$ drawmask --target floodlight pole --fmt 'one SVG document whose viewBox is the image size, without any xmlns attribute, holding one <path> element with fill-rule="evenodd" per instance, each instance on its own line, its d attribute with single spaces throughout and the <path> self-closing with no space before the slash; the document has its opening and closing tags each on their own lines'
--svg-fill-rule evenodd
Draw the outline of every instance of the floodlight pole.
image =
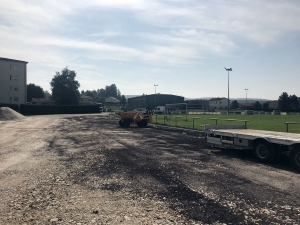
<svg viewBox="0 0 300 225">
<path fill-rule="evenodd" d="M 246 93 L 246 111 L 247 109 L 247 91 L 250 89 L 245 89 Z"/>
<path fill-rule="evenodd" d="M 229 71 L 232 71 L 232 68 L 227 69 L 226 67 L 225 69 L 227 72 L 228 70 L 228 110 L 227 114 L 229 115 L 229 108 L 230 104 L 229 97 Z"/>
<path fill-rule="evenodd" d="M 155 85 L 157 84 L 154 84 L 155 90 L 155 109 L 156 107 L 156 88 L 158 85 L 159 84 Z"/>
</svg>

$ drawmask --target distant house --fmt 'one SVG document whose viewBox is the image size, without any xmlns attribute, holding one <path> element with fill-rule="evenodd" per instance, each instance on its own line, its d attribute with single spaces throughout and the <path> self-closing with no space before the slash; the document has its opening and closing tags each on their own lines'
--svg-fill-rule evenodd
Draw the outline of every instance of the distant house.
<svg viewBox="0 0 300 225">
<path fill-rule="evenodd" d="M 50 99 L 42 98 L 31 98 L 33 99 L 29 102 L 32 104 L 39 105 L 55 105 L 55 101 Z"/>
<path fill-rule="evenodd" d="M 278 109 L 278 101 L 271 101 L 267 104 L 269 104 L 269 109 Z"/>
<path fill-rule="evenodd" d="M 209 108 L 212 109 L 227 109 L 228 107 L 228 99 L 223 97 L 221 98 L 213 98 L 209 100 Z"/>
<path fill-rule="evenodd" d="M 90 96 L 82 95 L 80 98 L 79 105 L 93 105 L 94 103 L 94 99 Z"/>
<path fill-rule="evenodd" d="M 120 102 L 117 98 L 111 97 L 107 97 L 105 100 L 106 103 L 119 103 Z"/>
</svg>

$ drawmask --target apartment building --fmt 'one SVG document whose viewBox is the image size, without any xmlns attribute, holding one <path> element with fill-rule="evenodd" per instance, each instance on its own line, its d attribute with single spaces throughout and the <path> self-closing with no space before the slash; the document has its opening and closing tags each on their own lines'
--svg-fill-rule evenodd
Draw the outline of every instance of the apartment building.
<svg viewBox="0 0 300 225">
<path fill-rule="evenodd" d="M 27 81 L 27 62 L 13 59 L 3 58 L 0 57 L 0 103 L 13 104 L 26 104 L 27 100 L 27 87 L 26 89 Z"/>
<path fill-rule="evenodd" d="M 224 98 L 213 98 L 209 100 L 209 108 L 212 109 L 227 109 L 228 107 L 228 99 L 223 97 Z"/>
</svg>

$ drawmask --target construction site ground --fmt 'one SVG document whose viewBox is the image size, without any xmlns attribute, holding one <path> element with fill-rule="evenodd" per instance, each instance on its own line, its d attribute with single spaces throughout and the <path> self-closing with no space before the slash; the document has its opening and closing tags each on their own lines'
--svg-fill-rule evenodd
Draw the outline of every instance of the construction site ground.
<svg viewBox="0 0 300 225">
<path fill-rule="evenodd" d="M 138 128 L 135 124 L 127 128 L 119 128 L 118 119 L 106 113 L 86 115 L 60 115 L 32 116 L 15 120 L 5 120 L 0 122 L 0 224 L 74 224 L 78 225 L 89 224 L 220 224 L 300 224 L 300 174 L 292 169 L 287 159 L 283 158 L 278 164 L 261 164 L 256 161 L 250 150 L 241 150 L 226 148 L 215 148 L 207 144 L 204 135 L 199 132 L 154 125 L 144 128 Z"/>
</svg>

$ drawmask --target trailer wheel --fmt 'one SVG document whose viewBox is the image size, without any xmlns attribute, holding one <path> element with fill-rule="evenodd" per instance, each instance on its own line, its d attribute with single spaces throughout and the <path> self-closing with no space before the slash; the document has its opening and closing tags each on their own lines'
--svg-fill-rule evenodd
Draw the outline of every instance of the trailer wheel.
<svg viewBox="0 0 300 225">
<path fill-rule="evenodd" d="M 300 171 L 300 148 L 298 147 L 294 147 L 291 151 L 289 155 L 289 158 L 290 162 L 294 168 Z"/>
<path fill-rule="evenodd" d="M 266 141 L 258 141 L 254 148 L 254 153 L 257 159 L 261 162 L 269 163 L 270 162 L 274 161 L 274 158 L 275 160 L 277 153 L 276 155 L 276 150 L 272 144 L 270 144 Z"/>
<path fill-rule="evenodd" d="M 123 127 L 123 123 L 122 120 L 119 120 L 119 124 L 122 128 Z"/>
<path fill-rule="evenodd" d="M 123 125 L 123 127 L 129 127 L 130 125 L 130 120 L 127 119 L 122 121 L 124 122 L 122 123 Z"/>
</svg>

